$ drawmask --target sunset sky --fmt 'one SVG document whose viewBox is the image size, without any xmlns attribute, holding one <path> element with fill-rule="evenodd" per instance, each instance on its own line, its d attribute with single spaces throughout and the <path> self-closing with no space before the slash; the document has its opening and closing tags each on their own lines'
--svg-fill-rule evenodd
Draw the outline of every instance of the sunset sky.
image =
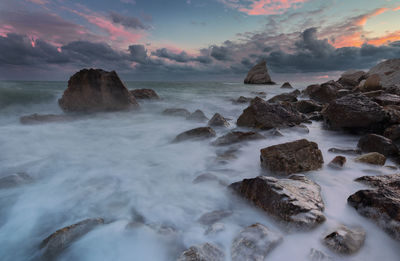
<svg viewBox="0 0 400 261">
<path fill-rule="evenodd" d="M 240 79 L 252 65 L 265 58 L 273 74 L 299 74 L 322 78 L 351 68 L 360 69 L 369 68 L 384 59 L 400 57 L 400 0 L 172 0 L 89 0 L 85 1 L 65 0 L 0 0 L 0 79 L 27 80 L 66 80 L 75 71 L 85 67 L 97 67 L 116 71 L 126 79 L 137 80 Z"/>
</svg>

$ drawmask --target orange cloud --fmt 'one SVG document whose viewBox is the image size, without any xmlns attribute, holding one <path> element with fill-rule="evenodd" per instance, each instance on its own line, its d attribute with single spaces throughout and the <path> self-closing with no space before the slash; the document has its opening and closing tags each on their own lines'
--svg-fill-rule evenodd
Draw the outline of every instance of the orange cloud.
<svg viewBox="0 0 400 261">
<path fill-rule="evenodd" d="M 400 10 L 400 6 L 399 6 L 395 8 L 394 7 L 393 11 L 399 11 Z"/>
<path fill-rule="evenodd" d="M 375 16 L 377 16 L 387 11 L 389 9 L 385 8 L 379 8 L 368 14 L 363 15 L 359 17 L 358 18 L 355 22 L 355 25 L 360 26 L 361 26 L 365 25 L 367 21 L 371 18 Z"/>
<path fill-rule="evenodd" d="M 360 32 L 355 32 L 353 33 L 348 35 L 344 35 L 340 36 L 335 39 L 335 42 L 330 42 L 335 48 L 350 47 L 360 47 L 364 42 L 364 40 L 362 38 L 362 33 Z"/>
<path fill-rule="evenodd" d="M 221 2 L 230 7 L 236 9 L 249 15 L 260 15 L 281 14 L 286 10 L 292 8 L 297 8 L 301 4 L 310 0 L 254 0 L 246 1 L 246 4 L 241 2 L 237 0 L 220 0 Z M 251 2 L 250 4 L 247 2 Z"/>
<path fill-rule="evenodd" d="M 367 43 L 373 45 L 379 46 L 380 45 L 386 44 L 391 42 L 400 41 L 400 30 L 388 34 L 384 36 L 371 39 L 368 40 Z"/>
</svg>

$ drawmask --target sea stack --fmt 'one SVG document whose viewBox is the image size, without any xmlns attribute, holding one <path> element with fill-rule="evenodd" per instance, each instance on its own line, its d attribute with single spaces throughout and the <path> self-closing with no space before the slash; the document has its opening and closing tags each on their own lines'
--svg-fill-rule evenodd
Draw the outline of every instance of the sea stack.
<svg viewBox="0 0 400 261">
<path fill-rule="evenodd" d="M 244 81 L 245 84 L 274 84 L 276 83 L 272 81 L 267 68 L 266 61 L 263 61 L 251 68 L 247 75 L 247 76 Z"/>
<path fill-rule="evenodd" d="M 128 90 L 120 79 L 115 71 L 108 72 L 100 69 L 84 69 L 74 74 L 69 80 L 68 86 L 59 102 L 60 107 L 67 112 L 88 112 L 111 111 L 125 110 L 139 107 L 134 96 L 130 94 Z"/>
</svg>

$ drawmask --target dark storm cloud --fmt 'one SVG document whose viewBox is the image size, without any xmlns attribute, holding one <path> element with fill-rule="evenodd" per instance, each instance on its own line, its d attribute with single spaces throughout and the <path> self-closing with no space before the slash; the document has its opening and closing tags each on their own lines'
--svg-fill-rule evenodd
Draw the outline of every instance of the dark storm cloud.
<svg viewBox="0 0 400 261">
<path fill-rule="evenodd" d="M 140 29 L 148 29 L 148 26 L 145 26 L 138 18 L 134 17 L 126 16 L 113 12 L 111 12 L 110 15 L 110 17 L 113 23 L 118 24 L 120 24 L 127 28 Z"/>
<path fill-rule="evenodd" d="M 219 61 L 228 61 L 232 60 L 231 54 L 232 54 L 231 50 L 229 47 L 225 46 L 218 46 L 215 45 L 211 46 L 211 51 L 210 55 L 215 59 Z M 225 45 L 228 45 L 228 43 L 225 43 Z"/>
<path fill-rule="evenodd" d="M 130 60 L 134 61 L 135 62 L 140 63 L 142 64 L 147 62 L 148 60 L 148 56 L 147 51 L 144 45 L 130 45 L 128 49 L 129 49 L 130 57 L 129 55 Z"/>
<path fill-rule="evenodd" d="M 167 59 L 180 63 L 194 62 L 198 62 L 204 64 L 208 64 L 212 63 L 212 59 L 207 55 L 203 53 L 202 55 L 198 56 L 192 56 L 188 55 L 185 51 L 183 51 L 179 53 L 175 53 L 171 51 L 166 48 L 157 49 L 157 50 L 151 53 L 153 54 L 151 55 Z"/>
</svg>

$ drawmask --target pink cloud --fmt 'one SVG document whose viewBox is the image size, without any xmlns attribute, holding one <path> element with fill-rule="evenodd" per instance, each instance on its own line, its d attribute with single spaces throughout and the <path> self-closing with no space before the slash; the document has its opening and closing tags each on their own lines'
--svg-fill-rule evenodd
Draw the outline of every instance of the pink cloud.
<svg viewBox="0 0 400 261">
<path fill-rule="evenodd" d="M 395 8 L 394 7 L 393 11 L 399 11 L 400 10 L 400 6 L 399 6 Z"/>
<path fill-rule="evenodd" d="M 244 3 L 237 0 L 220 0 L 221 2 L 230 7 L 236 9 L 249 15 L 263 15 L 280 14 L 291 8 L 296 8 L 303 3 L 310 0 L 250 0 L 249 2 Z"/>
<path fill-rule="evenodd" d="M 44 5 L 48 4 L 48 1 L 46 0 L 27 0 L 25 1 L 40 5 Z"/>
<path fill-rule="evenodd" d="M 385 8 L 380 8 L 378 9 L 377 9 L 372 12 L 365 15 L 359 17 L 359 19 L 355 21 L 355 25 L 361 26 L 365 25 L 367 21 L 371 18 L 375 16 L 377 16 L 387 11 L 389 9 Z"/>
</svg>

